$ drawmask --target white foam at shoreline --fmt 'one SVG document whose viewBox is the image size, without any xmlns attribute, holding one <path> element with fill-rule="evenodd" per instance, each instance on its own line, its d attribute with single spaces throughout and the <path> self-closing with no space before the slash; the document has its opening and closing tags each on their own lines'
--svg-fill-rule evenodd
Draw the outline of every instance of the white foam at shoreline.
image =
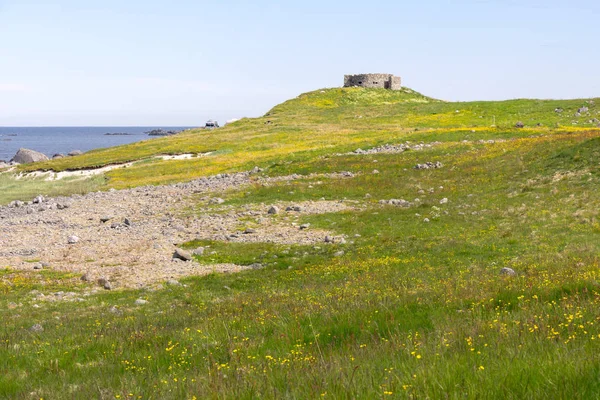
<svg viewBox="0 0 600 400">
<path fill-rule="evenodd" d="M 64 171 L 56 172 L 51 170 L 49 171 L 36 171 L 25 173 L 20 173 L 15 175 L 15 179 L 39 178 L 43 177 L 45 181 L 54 181 L 69 178 L 86 178 L 92 176 L 99 175 L 115 169 L 126 168 L 131 166 L 138 162 L 149 160 L 145 159 L 132 162 L 109 165 L 103 167 L 70 171 Z M 211 154 L 210 152 L 208 153 L 201 153 L 197 154 L 191 153 L 175 155 L 157 155 L 149 159 L 151 160 L 160 160 L 164 161 L 179 160 L 185 160 L 197 157 L 203 157 Z M 15 168 L 13 167 L 5 172 L 12 172 Z"/>
</svg>

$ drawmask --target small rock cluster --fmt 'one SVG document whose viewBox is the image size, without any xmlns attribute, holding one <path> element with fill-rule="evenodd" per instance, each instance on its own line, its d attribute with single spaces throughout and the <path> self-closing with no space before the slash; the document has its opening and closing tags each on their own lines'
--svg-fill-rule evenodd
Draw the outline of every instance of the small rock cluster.
<svg viewBox="0 0 600 400">
<path fill-rule="evenodd" d="M 392 205 L 402 207 L 408 207 L 412 206 L 412 203 L 403 199 L 391 199 L 389 200 L 381 200 L 380 199 L 379 204 L 386 205 Z"/>
<path fill-rule="evenodd" d="M 346 239 L 342 236 L 336 236 L 338 237 L 328 235 L 326 237 L 325 235 L 324 241 L 325 243 L 340 244 L 346 244 Z"/>
<path fill-rule="evenodd" d="M 350 153 L 346 153 L 349 155 L 365 155 L 383 153 L 400 153 L 405 151 L 414 150 L 418 151 L 430 148 L 440 144 L 441 142 L 426 143 L 412 144 L 409 142 L 398 144 L 387 144 L 365 150 L 360 148 Z"/>
<path fill-rule="evenodd" d="M 22 213 L 29 214 L 36 212 L 41 212 L 49 210 L 63 210 L 70 207 L 70 203 L 69 199 L 63 197 L 58 199 L 49 198 L 39 195 L 32 200 L 27 202 L 16 200 L 9 203 L 8 206 L 0 207 L 0 218 L 4 218 L 6 213 L 7 209 L 22 209 Z"/>
<path fill-rule="evenodd" d="M 444 165 L 440 162 L 438 161 L 436 162 L 427 162 L 422 164 L 418 164 L 413 167 L 413 168 L 418 170 L 429 169 L 433 169 L 442 168 L 443 166 Z"/>
</svg>

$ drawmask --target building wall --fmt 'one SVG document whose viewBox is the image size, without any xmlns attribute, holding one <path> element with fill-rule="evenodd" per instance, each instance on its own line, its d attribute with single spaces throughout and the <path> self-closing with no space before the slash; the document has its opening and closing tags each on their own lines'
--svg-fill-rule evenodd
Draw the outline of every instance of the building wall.
<svg viewBox="0 0 600 400">
<path fill-rule="evenodd" d="M 390 81 L 390 89 L 393 90 L 400 90 L 402 86 L 401 85 L 401 78 L 397 76 L 391 76 Z"/>
<path fill-rule="evenodd" d="M 394 90 L 399 90 L 401 87 L 401 78 L 388 74 L 360 74 L 356 75 L 344 75 L 344 87 L 356 87 L 354 86 L 369 88 L 382 88 Z"/>
</svg>

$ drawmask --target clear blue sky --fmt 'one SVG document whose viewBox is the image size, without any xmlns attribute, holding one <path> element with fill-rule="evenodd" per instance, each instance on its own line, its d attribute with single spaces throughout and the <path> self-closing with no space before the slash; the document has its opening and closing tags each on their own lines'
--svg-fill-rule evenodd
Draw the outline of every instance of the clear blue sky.
<svg viewBox="0 0 600 400">
<path fill-rule="evenodd" d="M 457 0 L 407 1 L 395 0 L 347 1 L 309 0 L 289 2 L 261 0 L 252 1 L 154 0 L 0 0 L 0 126 L 89 125 L 201 125 L 210 117 L 221 121 L 244 116 L 259 116 L 279 102 L 317 88 L 341 86 L 344 73 L 385 72 L 402 76 L 403 84 L 428 95 L 447 100 L 505 99 L 521 97 L 551 98 L 600 97 L 600 1 L 545 0 Z"/>
</svg>

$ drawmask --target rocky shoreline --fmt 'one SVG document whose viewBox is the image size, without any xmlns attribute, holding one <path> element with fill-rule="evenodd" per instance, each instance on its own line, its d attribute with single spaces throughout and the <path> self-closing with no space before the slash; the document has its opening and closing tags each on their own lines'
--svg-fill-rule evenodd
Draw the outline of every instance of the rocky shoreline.
<svg viewBox="0 0 600 400">
<path fill-rule="evenodd" d="M 20 148 L 10 161 L 7 162 L 3 160 L 0 160 L 0 169 L 19 165 L 20 164 L 24 164 L 47 161 L 51 158 L 40 152 L 33 150 L 24 148 Z M 59 153 L 53 155 L 52 159 L 57 159 L 66 157 L 70 157 L 83 154 L 83 152 L 79 150 L 72 150 L 66 155 Z"/>
</svg>

